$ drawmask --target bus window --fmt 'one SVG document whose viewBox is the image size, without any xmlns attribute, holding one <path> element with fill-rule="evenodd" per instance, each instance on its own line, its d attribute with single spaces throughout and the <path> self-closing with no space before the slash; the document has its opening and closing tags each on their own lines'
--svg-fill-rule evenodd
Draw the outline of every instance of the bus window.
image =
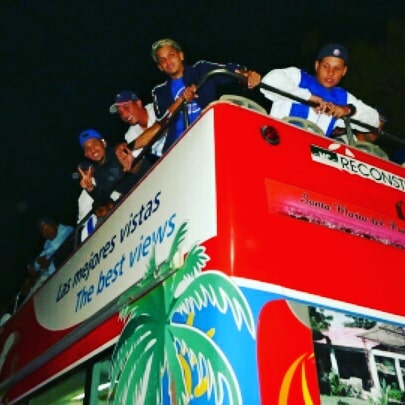
<svg viewBox="0 0 405 405">
<path fill-rule="evenodd" d="M 110 355 L 104 355 L 101 359 L 98 355 L 96 360 L 93 358 L 84 365 L 74 371 L 67 374 L 60 378 L 56 382 L 49 385 L 38 393 L 34 394 L 26 404 L 33 405 L 37 405 L 50 404 L 54 405 L 69 404 L 75 405 L 84 404 L 95 404 L 100 405 L 108 403 L 109 377 Z M 89 400 L 85 397 L 89 395 Z"/>
<path fill-rule="evenodd" d="M 30 405 L 36 405 L 51 404 L 55 405 L 64 404 L 74 404 L 76 405 L 83 404 L 86 375 L 85 369 L 81 368 L 80 370 L 66 376 L 55 384 L 53 384 L 48 388 L 33 396 L 28 403 Z"/>
<path fill-rule="evenodd" d="M 110 359 L 104 359 L 94 364 L 92 369 L 91 386 L 91 401 L 88 403 L 95 404 L 108 404 L 108 392 L 110 385 L 109 379 L 109 375 Z"/>
</svg>

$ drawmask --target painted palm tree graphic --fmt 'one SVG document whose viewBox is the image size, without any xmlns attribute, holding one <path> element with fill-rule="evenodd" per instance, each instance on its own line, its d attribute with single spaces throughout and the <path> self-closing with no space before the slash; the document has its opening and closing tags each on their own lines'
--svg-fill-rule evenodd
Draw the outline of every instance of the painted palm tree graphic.
<svg viewBox="0 0 405 405">
<path fill-rule="evenodd" d="M 208 260 L 204 247 L 194 246 L 188 253 L 184 262 L 172 275 L 142 298 L 123 309 L 120 315 L 127 321 L 114 352 L 110 373 L 111 381 L 115 381 L 110 390 L 110 396 L 114 404 L 160 404 L 166 401 L 175 404 L 187 404 L 194 398 L 204 395 L 206 399 L 219 404 L 223 403 L 225 396 L 225 387 L 230 404 L 242 404 L 240 388 L 236 377 L 231 365 L 219 347 L 212 338 L 213 330 L 206 333 L 193 326 L 191 321 L 195 312 L 210 305 L 223 313 L 231 312 L 239 331 L 245 323 L 251 336 L 255 338 L 255 329 L 253 317 L 249 305 L 239 289 L 229 278 L 217 271 L 201 271 Z M 152 253 L 145 276 L 127 295 L 133 295 L 153 279 L 173 269 L 175 256 L 186 233 L 186 222 L 180 226 L 175 237 L 167 260 L 160 267 L 156 266 L 155 254 Z M 186 323 L 175 322 L 179 317 L 188 318 Z"/>
</svg>

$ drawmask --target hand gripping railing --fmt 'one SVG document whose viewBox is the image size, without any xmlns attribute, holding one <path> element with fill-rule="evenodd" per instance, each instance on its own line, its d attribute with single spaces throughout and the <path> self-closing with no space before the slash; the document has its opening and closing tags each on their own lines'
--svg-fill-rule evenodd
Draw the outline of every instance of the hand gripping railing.
<svg viewBox="0 0 405 405">
<path fill-rule="evenodd" d="M 166 132 L 173 120 L 175 120 L 178 115 L 182 110 L 185 111 L 187 105 L 187 101 L 185 101 L 177 107 L 170 115 L 170 116 L 161 123 L 161 128 L 150 141 L 142 150 L 139 154 L 134 161 L 132 166 L 135 166 L 146 154 L 150 153 L 153 144 L 165 135 Z M 247 83 L 247 78 L 241 74 L 224 69 L 214 69 L 203 76 L 201 80 L 196 86 L 196 92 L 213 76 L 222 74 L 236 79 L 243 83 Z M 185 119 L 186 129 L 189 125 L 186 113 L 184 114 Z"/>
<path fill-rule="evenodd" d="M 377 134 L 380 136 L 390 140 L 401 145 L 405 145 L 405 139 L 399 137 L 389 133 L 381 129 L 360 121 L 356 119 L 349 117 L 344 117 L 345 124 L 348 120 L 352 124 L 360 126 L 365 129 L 369 130 L 369 131 Z M 290 99 L 309 106 L 312 107 L 317 107 L 318 103 L 303 99 L 299 97 L 264 83 L 260 83 L 260 88 L 273 92 Z"/>
</svg>

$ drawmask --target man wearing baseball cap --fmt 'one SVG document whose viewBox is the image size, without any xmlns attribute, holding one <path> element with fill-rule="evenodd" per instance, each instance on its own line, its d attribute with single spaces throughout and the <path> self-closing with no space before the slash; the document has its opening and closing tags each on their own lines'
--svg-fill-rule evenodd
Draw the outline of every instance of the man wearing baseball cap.
<svg viewBox="0 0 405 405">
<path fill-rule="evenodd" d="M 151 167 L 146 159 L 141 159 L 135 167 L 129 166 L 123 166 L 113 149 L 109 147 L 99 132 L 93 129 L 86 129 L 80 133 L 78 139 L 85 156 L 88 160 L 79 164 L 78 171 L 81 176 L 80 185 L 86 190 L 93 200 L 98 200 L 109 197 L 115 191 L 121 195 L 125 194 L 135 186 Z"/>
<path fill-rule="evenodd" d="M 266 74 L 261 82 L 303 100 L 302 104 L 279 94 L 263 88 L 261 90 L 265 97 L 273 101 L 270 115 L 276 118 L 295 117 L 311 121 L 323 130 L 326 136 L 330 137 L 336 126 L 344 127 L 344 123 L 338 119 L 348 116 L 369 125 L 377 127 L 379 123 L 379 114 L 375 109 L 367 105 L 342 88 L 337 86 L 348 71 L 347 65 L 349 56 L 347 50 L 342 44 L 332 43 L 322 46 L 315 60 L 315 75 L 313 76 L 295 66 L 282 69 L 275 69 Z M 353 124 L 353 128 L 364 129 Z"/>
<path fill-rule="evenodd" d="M 161 127 L 160 123 L 156 123 L 156 118 L 152 102 L 144 106 L 142 101 L 134 91 L 128 90 L 122 90 L 115 95 L 114 103 L 110 106 L 109 111 L 113 114 L 118 113 L 122 121 L 131 124 L 124 137 L 134 157 L 138 156 L 142 149 L 150 143 Z M 151 162 L 155 161 L 158 157 L 162 156 L 162 151 L 165 140 L 164 136 L 151 145 L 151 152 L 152 156 L 149 155 Z M 120 144 L 115 151 L 119 154 L 125 153 L 125 144 Z"/>
</svg>

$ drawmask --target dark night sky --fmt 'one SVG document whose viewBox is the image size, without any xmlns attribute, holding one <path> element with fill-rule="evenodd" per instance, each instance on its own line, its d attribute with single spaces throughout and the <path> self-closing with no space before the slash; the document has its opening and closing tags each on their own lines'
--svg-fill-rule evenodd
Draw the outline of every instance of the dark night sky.
<svg viewBox="0 0 405 405">
<path fill-rule="evenodd" d="M 152 42 L 163 37 L 172 37 L 182 45 L 189 62 L 204 59 L 220 62 L 240 62 L 263 74 L 275 67 L 295 65 L 310 69 L 315 54 L 302 54 L 302 41 L 316 31 L 321 43 L 335 41 L 345 43 L 360 40 L 373 44 L 384 40 L 388 21 L 394 17 L 404 17 L 405 0 L 347 0 L 333 1 L 295 0 L 271 1 L 210 0 L 200 1 L 169 0 L 141 1 L 137 0 L 93 1 L 5 0 L 1 4 L 0 66 L 1 80 L 1 113 L 3 154 L 1 162 L 1 186 L 2 190 L 0 304 L 7 302 L 18 289 L 25 275 L 25 264 L 41 250 L 42 243 L 35 224 L 39 217 L 46 215 L 64 223 L 75 224 L 79 184 L 70 177 L 82 155 L 77 142 L 77 135 L 81 130 L 91 127 L 99 130 L 111 144 L 122 139 L 126 126 L 107 111 L 116 91 L 127 88 L 136 90 L 149 103 L 150 88 L 165 79 L 154 65 L 149 52 Z"/>
</svg>

